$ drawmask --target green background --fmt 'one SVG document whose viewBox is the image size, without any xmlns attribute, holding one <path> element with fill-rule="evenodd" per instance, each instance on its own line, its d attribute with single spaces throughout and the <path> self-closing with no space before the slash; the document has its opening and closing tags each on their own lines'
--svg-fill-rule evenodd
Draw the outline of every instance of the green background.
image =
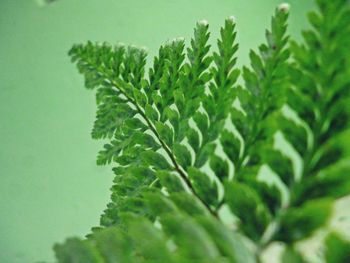
<svg viewBox="0 0 350 263">
<path fill-rule="evenodd" d="M 263 40 L 264 30 L 269 24 L 270 16 L 280 1 L 268 0 L 61 0 L 40 8 L 34 0 L 0 0 L 0 204 L 0 262 L 24 262 L 53 261 L 52 244 L 73 235 L 83 236 L 89 232 L 90 227 L 98 224 L 99 216 L 109 199 L 109 190 L 112 180 L 112 174 L 109 167 L 96 167 L 95 158 L 102 142 L 91 141 L 89 133 L 94 119 L 94 95 L 83 89 L 83 83 L 74 66 L 70 63 L 67 52 L 73 43 L 80 43 L 88 40 L 129 43 L 147 47 L 151 58 L 164 41 L 180 36 L 190 39 L 195 21 L 206 18 L 211 26 L 213 43 L 220 26 L 228 15 L 235 15 L 237 19 L 240 45 L 239 64 L 247 64 L 249 49 L 254 48 Z M 305 14 L 312 6 L 311 0 L 291 0 L 291 31 L 294 36 L 299 36 L 298 32 L 306 23 Z"/>
</svg>

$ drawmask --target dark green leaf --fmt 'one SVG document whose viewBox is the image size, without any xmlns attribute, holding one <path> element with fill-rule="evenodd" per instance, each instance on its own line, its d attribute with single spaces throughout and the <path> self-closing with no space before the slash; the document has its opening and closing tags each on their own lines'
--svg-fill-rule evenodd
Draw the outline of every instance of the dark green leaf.
<svg viewBox="0 0 350 263">
<path fill-rule="evenodd" d="M 200 142 L 199 135 L 197 131 L 191 128 L 189 128 L 186 134 L 189 143 L 195 152 L 198 152 L 200 144 Z"/>
<path fill-rule="evenodd" d="M 163 171 L 158 171 L 157 173 L 157 177 L 159 178 L 162 185 L 163 186 L 169 191 L 167 192 L 180 192 L 185 191 L 184 185 L 183 184 L 180 178 L 175 174 Z"/>
<path fill-rule="evenodd" d="M 280 231 L 279 231 L 277 239 L 281 241 L 288 242 L 295 242 L 308 237 L 317 229 L 322 226 L 326 224 L 331 214 L 332 210 L 332 200 L 328 199 L 322 199 L 318 200 L 309 201 L 300 207 L 295 207 L 288 209 L 286 213 L 282 215 Z"/>
<path fill-rule="evenodd" d="M 210 158 L 210 162 L 209 163 L 210 167 L 214 172 L 217 177 L 222 181 L 229 176 L 229 167 L 228 162 L 224 160 L 216 155 L 212 155 Z"/>
<path fill-rule="evenodd" d="M 215 181 L 211 181 L 211 179 L 209 179 L 208 175 L 194 167 L 190 167 L 188 170 L 188 174 L 193 186 L 195 191 L 204 202 L 210 205 L 216 206 L 218 203 L 218 187 Z"/>
<path fill-rule="evenodd" d="M 339 235 L 339 234 L 336 233 L 332 233 L 327 236 L 325 243 L 326 247 L 325 257 L 327 263 L 345 263 L 349 261 L 350 255 L 350 242 Z"/>
<path fill-rule="evenodd" d="M 164 157 L 164 156 L 156 152 L 150 150 L 142 153 L 141 156 L 142 160 L 147 164 L 155 167 L 161 169 L 171 169 L 170 165 Z"/>
<path fill-rule="evenodd" d="M 150 119 L 151 121 L 155 121 L 159 120 L 159 115 L 156 109 L 154 109 L 151 105 L 147 104 L 145 107 L 145 113 L 146 117 Z"/>
<path fill-rule="evenodd" d="M 232 133 L 226 130 L 224 130 L 221 134 L 220 140 L 224 151 L 229 158 L 234 164 L 238 164 L 238 162 L 240 158 L 240 153 L 241 143 L 237 137 Z"/>
<path fill-rule="evenodd" d="M 176 142 L 173 146 L 173 151 L 176 158 L 176 159 L 182 167 L 186 169 L 187 167 L 191 165 L 192 161 L 191 153 L 190 152 L 187 148 L 187 147 L 181 144 L 177 143 Z"/>
<path fill-rule="evenodd" d="M 157 121 L 156 123 L 155 121 L 155 126 L 157 131 L 160 136 L 161 139 L 169 146 L 171 146 L 173 143 L 174 138 L 173 137 L 173 130 L 167 125 Z"/>
<path fill-rule="evenodd" d="M 263 202 L 260 198 L 256 191 L 247 185 L 241 183 L 235 182 L 225 182 L 225 200 L 228 205 L 233 213 L 239 217 L 241 221 L 241 228 L 248 236 L 254 240 L 258 240 L 270 221 L 271 219 L 271 215 Z"/>
</svg>

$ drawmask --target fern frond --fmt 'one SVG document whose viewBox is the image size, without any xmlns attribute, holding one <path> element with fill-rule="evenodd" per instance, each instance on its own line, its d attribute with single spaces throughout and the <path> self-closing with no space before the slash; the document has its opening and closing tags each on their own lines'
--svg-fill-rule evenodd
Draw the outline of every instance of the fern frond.
<svg viewBox="0 0 350 263">
<path fill-rule="evenodd" d="M 234 162 L 235 168 L 234 182 L 226 181 L 225 186 L 225 199 L 221 204 L 227 203 L 233 213 L 240 218 L 242 231 L 256 242 L 260 239 L 281 204 L 281 199 L 279 191 L 274 191 L 272 186 L 258 180 L 259 168 L 264 164 L 269 164 L 273 168 L 277 167 L 284 177 L 291 173 L 288 158 L 276 159 L 282 156 L 281 152 L 273 148 L 273 132 L 266 127 L 267 119 L 274 115 L 284 104 L 284 95 L 288 82 L 288 64 L 289 52 L 287 48 L 286 23 L 288 16 L 288 11 L 277 9 L 271 23 L 271 30 L 266 31 L 267 44 L 259 46 L 259 56 L 256 52 L 250 51 L 251 69 L 243 67 L 243 77 L 245 81 L 245 88 L 239 87 L 235 90 L 241 109 L 231 106 L 231 119 L 244 142 L 243 147 L 237 138 L 229 138 L 222 140 L 224 151 L 228 152 Z"/>
<path fill-rule="evenodd" d="M 349 67 L 348 47 L 349 41 L 349 4 L 345 1 L 318 1 L 319 12 L 313 12 L 309 14 L 309 20 L 315 29 L 302 32 L 306 44 L 298 44 L 292 41 L 291 50 L 294 60 L 289 68 L 291 85 L 287 91 L 287 104 L 298 114 L 299 124 L 290 118 L 281 115 L 274 121 L 276 128 L 280 129 L 286 139 L 295 149 L 299 154 L 302 161 L 302 169 L 300 178 L 295 178 L 286 182 L 289 189 L 290 199 L 279 211 L 273 222 L 270 226 L 274 225 L 272 232 L 263 236 L 262 242 L 270 243 L 273 239 L 289 243 L 293 243 L 308 237 L 317 229 L 326 225 L 331 215 L 334 199 L 342 197 L 350 193 L 348 174 L 349 164 L 348 146 L 349 138 L 349 122 L 350 118 L 348 105 L 349 97 Z"/>
<path fill-rule="evenodd" d="M 309 20 L 313 28 L 303 32 L 304 43 L 290 42 L 287 30 L 289 8 L 287 4 L 280 5 L 272 18 L 270 29 L 266 31 L 266 43 L 259 46 L 258 52 L 250 51 L 250 67 L 242 68 L 243 86 L 237 83 L 240 73 L 236 66 L 238 45 L 236 41 L 235 18 L 229 17 L 221 29 L 216 51 L 210 52 L 208 23 L 204 21 L 197 22 L 189 48 L 185 47 L 184 39 L 176 39 L 161 46 L 146 77 L 146 50 L 131 46 L 86 43 L 73 46 L 69 54 L 85 78 L 85 88 L 96 90 L 97 113 L 92 133 L 93 139 L 109 139 L 96 159 L 99 165 L 113 163 L 115 176 L 111 200 L 101 218 L 101 227 L 94 228 L 86 239 L 69 239 L 62 245 L 54 246 L 58 262 L 175 262 L 216 262 L 249 263 L 260 262 L 262 253 L 273 242 L 281 242 L 285 247 L 281 258 L 283 262 L 308 262 L 299 252 L 297 243 L 311 236 L 316 230 L 327 226 L 335 200 L 350 194 L 350 106 L 350 61 L 348 50 L 350 43 L 350 6 L 347 0 L 317 0 L 319 11 L 309 13 Z M 349 244 L 338 235 L 332 233 L 326 240 L 325 261 L 339 263 L 349 258 Z M 228 223 L 222 215 L 226 207 L 232 212 L 234 224 Z"/>
</svg>

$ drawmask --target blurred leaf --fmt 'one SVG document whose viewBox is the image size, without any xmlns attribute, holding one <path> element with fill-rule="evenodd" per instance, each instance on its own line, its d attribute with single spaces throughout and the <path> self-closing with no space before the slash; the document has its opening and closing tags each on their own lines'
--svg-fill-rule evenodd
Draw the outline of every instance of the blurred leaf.
<svg viewBox="0 0 350 263">
<path fill-rule="evenodd" d="M 288 246 L 284 251 L 282 257 L 282 262 L 285 263 L 303 263 L 305 262 L 301 255 L 296 251 L 294 247 L 292 247 Z"/>
<path fill-rule="evenodd" d="M 227 162 L 216 155 L 212 155 L 209 163 L 211 168 L 214 172 L 217 177 L 221 180 L 223 180 L 229 176 L 229 167 Z"/>
<path fill-rule="evenodd" d="M 183 184 L 181 181 L 181 179 L 175 174 L 163 171 L 158 171 L 157 173 L 157 177 L 160 179 L 162 186 L 166 187 L 169 192 L 180 192 L 185 191 Z"/>
<path fill-rule="evenodd" d="M 347 263 L 350 257 L 350 242 L 341 237 L 340 235 L 335 233 L 330 233 L 327 237 L 325 242 L 326 248 L 325 256 L 327 263 Z"/>
<path fill-rule="evenodd" d="M 263 202 L 260 198 L 256 191 L 247 185 L 242 183 L 234 182 L 225 182 L 225 200 L 228 205 L 233 213 L 239 217 L 241 221 L 241 227 L 248 236 L 254 240 L 258 240 L 261 235 L 267 226 L 271 219 L 271 215 Z"/>
<path fill-rule="evenodd" d="M 80 240 L 77 238 L 71 238 L 66 240 L 66 242 L 62 245 L 55 245 L 54 248 L 56 257 L 60 263 L 103 263 L 104 261 L 96 248 L 92 246 L 89 242 Z"/>
<path fill-rule="evenodd" d="M 320 199 L 307 202 L 300 207 L 295 207 L 288 209 L 286 213 L 282 215 L 280 230 L 277 239 L 281 241 L 288 242 L 295 242 L 308 237 L 316 230 L 320 227 L 324 226 L 328 221 L 331 215 L 332 209 L 332 200 L 328 199 Z"/>
</svg>

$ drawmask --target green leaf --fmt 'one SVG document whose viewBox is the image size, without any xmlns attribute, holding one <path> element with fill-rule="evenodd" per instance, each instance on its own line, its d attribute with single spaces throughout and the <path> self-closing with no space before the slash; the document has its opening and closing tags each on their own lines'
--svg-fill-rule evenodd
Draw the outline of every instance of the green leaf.
<svg viewBox="0 0 350 263">
<path fill-rule="evenodd" d="M 349 159 L 350 155 L 350 129 L 349 129 L 335 136 L 320 147 L 319 148 L 317 153 L 316 153 L 310 168 L 310 173 L 314 174 L 323 169 L 325 169 L 341 160 L 345 160 Z"/>
<path fill-rule="evenodd" d="M 262 158 L 262 162 L 269 165 L 269 166 L 273 171 L 277 173 L 284 183 L 288 186 L 294 181 L 294 175 L 293 164 L 290 158 L 280 151 L 281 150 L 272 149 L 272 147 L 265 147 L 261 152 Z"/>
<path fill-rule="evenodd" d="M 96 121 L 94 122 L 94 126 L 91 134 L 93 139 L 110 138 L 113 136 L 115 131 L 122 126 L 123 122 L 128 119 L 133 117 L 136 113 L 130 106 L 124 103 L 120 103 L 117 99 L 113 98 L 105 99 L 104 102 L 100 104 L 98 110 L 96 114 Z"/>
<path fill-rule="evenodd" d="M 334 233 L 330 233 L 327 237 L 325 241 L 326 248 L 325 257 L 327 263 L 344 263 L 348 261 L 350 256 L 350 242 L 339 235 L 340 234 Z"/>
<path fill-rule="evenodd" d="M 66 240 L 66 242 L 62 245 L 55 245 L 54 247 L 55 253 L 59 263 L 104 263 L 103 259 L 96 248 L 95 248 L 87 241 L 82 241 L 77 238 L 71 238 Z"/>
<path fill-rule="evenodd" d="M 252 68 L 253 68 L 257 75 L 261 78 L 263 78 L 264 74 L 265 74 L 264 70 L 264 66 L 262 61 L 258 54 L 252 50 L 251 50 L 249 55 L 251 63 Z"/>
<path fill-rule="evenodd" d="M 122 80 L 124 79 L 117 78 L 116 80 L 115 78 L 115 83 L 118 88 L 122 94 L 124 94 L 128 97 L 130 98 L 134 96 L 134 91 L 135 87 L 129 82 L 126 80 Z"/>
<path fill-rule="evenodd" d="M 263 201 L 264 201 L 270 212 L 274 215 L 276 215 L 280 209 L 282 205 L 282 195 L 281 190 L 275 185 L 277 184 L 270 183 L 268 184 L 267 182 L 261 181 L 256 178 L 258 172 L 254 169 L 251 170 L 253 171 L 245 172 L 245 173 L 241 175 L 241 180 L 255 190 Z"/>
<path fill-rule="evenodd" d="M 135 132 L 132 136 L 131 138 L 133 142 L 133 143 L 142 145 L 143 146 L 147 149 L 148 148 L 152 148 L 153 150 L 157 150 L 160 146 L 158 142 L 155 141 L 154 137 L 147 133 Z"/>
<path fill-rule="evenodd" d="M 240 134 L 244 139 L 248 139 L 247 138 L 250 133 L 250 130 L 251 128 L 249 124 L 249 120 L 246 117 L 243 112 L 235 108 L 232 108 L 231 111 L 231 118 L 232 122 Z M 240 94 L 242 94 L 246 92 L 239 88 L 237 88 L 234 90 Z M 242 95 L 238 95 L 240 98 L 241 100 L 242 96 Z"/>
<path fill-rule="evenodd" d="M 163 171 L 158 171 L 157 173 L 157 177 L 159 178 L 162 185 L 163 186 L 169 191 L 167 192 L 180 192 L 185 191 L 185 189 L 181 180 L 178 176 L 178 175 L 171 173 Z"/>
<path fill-rule="evenodd" d="M 204 215 L 208 214 L 208 212 L 201 202 L 192 195 L 184 192 L 180 192 L 176 193 L 171 193 L 170 198 L 178 208 L 180 210 L 186 213 L 191 216 Z"/>
<path fill-rule="evenodd" d="M 177 130 L 178 132 L 179 126 L 179 117 L 180 117 L 177 111 L 168 107 L 169 108 L 165 108 L 164 113 L 164 114 L 170 122 L 172 125 L 176 134 Z"/>
<path fill-rule="evenodd" d="M 134 89 L 133 91 L 134 95 L 134 97 L 136 101 L 141 107 L 145 107 L 148 101 L 147 98 L 147 96 L 139 90 L 138 89 Z"/>
<path fill-rule="evenodd" d="M 175 90 L 174 93 L 174 98 L 176 106 L 180 113 L 182 113 L 185 107 L 185 99 L 184 94 L 180 91 L 182 90 Z"/>
<path fill-rule="evenodd" d="M 141 198 L 146 190 L 155 181 L 156 177 L 155 172 L 147 166 L 130 166 L 128 167 L 123 167 L 122 174 L 117 174 L 113 182 L 111 201 L 107 206 L 107 208 L 101 218 L 101 225 L 105 226 L 120 225 L 124 223 L 121 214 L 125 214 L 127 212 L 149 217 L 150 214 L 144 200 Z"/>
<path fill-rule="evenodd" d="M 164 228 L 165 232 L 169 234 L 173 239 L 179 250 L 179 253 L 185 257 L 189 262 L 201 262 L 205 263 L 214 262 L 219 255 L 217 248 L 204 229 L 193 220 L 191 218 L 173 214 L 169 214 L 161 217 L 161 223 Z"/>
<path fill-rule="evenodd" d="M 286 138 L 301 155 L 306 152 L 308 147 L 307 136 L 307 132 L 304 127 L 295 123 L 295 122 L 282 117 L 278 119 L 278 124 L 281 130 Z"/>
<path fill-rule="evenodd" d="M 102 229 L 94 233 L 90 238 L 94 240 L 95 245 L 99 252 L 102 256 L 104 260 L 103 262 L 117 262 L 124 263 L 132 261 L 132 245 L 130 241 L 126 236 L 120 229 L 114 227 Z"/>
<path fill-rule="evenodd" d="M 288 89 L 286 94 L 287 100 L 288 105 L 298 114 L 298 116 L 311 126 L 315 123 L 317 115 L 315 111 L 315 104 L 313 100 L 309 97 L 302 93 L 298 90 L 294 89 Z M 298 75 L 296 80 L 295 81 L 299 84 L 302 80 L 303 76 Z M 310 88 L 310 85 L 308 84 Z"/>
<path fill-rule="evenodd" d="M 207 232 L 215 243 L 218 249 L 223 256 L 228 259 L 228 262 L 243 263 L 252 263 L 256 262 L 255 256 L 253 254 L 243 241 L 243 237 L 229 229 L 218 221 L 212 218 L 208 217 L 200 217 L 196 219 L 200 224 Z"/>
<path fill-rule="evenodd" d="M 181 144 L 177 143 L 175 143 L 172 149 L 176 158 L 176 159 L 181 166 L 186 169 L 187 167 L 191 165 L 192 161 L 191 153 L 190 152 L 187 148 L 187 147 Z"/>
<path fill-rule="evenodd" d="M 196 112 L 193 117 L 193 118 L 202 134 L 206 134 L 207 130 L 209 127 L 209 122 L 208 118 L 205 114 L 200 112 Z"/>
<path fill-rule="evenodd" d="M 260 91 L 259 80 L 257 76 L 250 70 L 246 67 L 243 67 L 243 78 L 245 79 L 246 85 L 245 85 L 248 90 L 255 96 L 259 96 L 260 95 Z"/>
<path fill-rule="evenodd" d="M 241 143 L 237 137 L 232 133 L 227 130 L 224 130 L 221 134 L 220 141 L 222 145 L 224 151 L 228 157 L 234 164 L 238 164 L 238 162 L 240 158 L 240 153 Z"/>
<path fill-rule="evenodd" d="M 111 162 L 115 156 L 116 156 L 120 153 L 121 149 L 121 148 L 116 145 L 112 144 L 105 144 L 104 146 L 104 150 L 101 150 L 98 155 L 97 161 L 97 165 L 103 165 L 111 163 Z"/>
<path fill-rule="evenodd" d="M 280 230 L 277 237 L 278 240 L 286 242 L 295 242 L 308 237 L 317 229 L 327 223 L 332 211 L 332 200 L 328 199 L 320 199 L 307 202 L 300 207 L 295 207 L 288 209 L 286 213 L 282 215 L 281 222 Z"/>
<path fill-rule="evenodd" d="M 148 206 L 154 215 L 161 216 L 167 214 L 177 214 L 180 212 L 179 211 L 177 207 L 170 199 L 166 197 L 162 194 L 158 192 L 148 192 L 144 194 L 144 196 Z"/>
<path fill-rule="evenodd" d="M 158 229 L 154 227 L 152 223 L 144 219 L 136 218 L 130 222 L 129 229 L 129 235 L 134 239 L 135 250 L 136 254 L 142 255 L 142 259 L 146 262 L 174 262 L 172 258 L 171 253 L 168 248 L 166 243 L 166 239 L 163 233 Z"/>
<path fill-rule="evenodd" d="M 192 167 L 191 166 L 188 170 L 188 175 L 195 191 L 199 196 L 205 203 L 210 205 L 215 206 L 218 204 L 218 187 L 215 181 L 211 181 L 207 175 L 196 168 Z"/>
<path fill-rule="evenodd" d="M 323 170 L 321 170 L 319 174 L 315 176 L 306 178 L 302 184 L 297 184 L 293 192 L 292 199 L 292 204 L 298 205 L 302 203 L 305 199 L 315 199 L 319 198 L 326 197 L 340 198 L 350 194 L 350 160 L 346 160 L 335 164 Z"/>
<path fill-rule="evenodd" d="M 133 119 L 129 119 L 125 120 L 125 124 L 128 128 L 133 129 L 141 129 L 142 131 L 147 129 L 147 127 L 140 119 L 136 118 L 131 118 Z"/>
<path fill-rule="evenodd" d="M 256 191 L 252 188 L 242 183 L 234 182 L 230 182 L 226 181 L 224 187 L 225 185 L 225 200 L 232 212 L 240 218 L 241 222 L 240 228 L 251 238 L 254 240 L 258 240 L 270 221 L 271 219 L 271 215 L 263 202 L 260 198 Z"/>
<path fill-rule="evenodd" d="M 303 263 L 305 262 L 301 255 L 296 251 L 294 247 L 288 246 L 283 253 L 282 258 L 282 262 L 285 263 Z"/>
<path fill-rule="evenodd" d="M 222 181 L 229 176 L 229 167 L 228 162 L 224 160 L 216 155 L 212 155 L 210 158 L 210 162 L 209 163 L 210 167 L 214 172 L 217 177 Z"/>
<path fill-rule="evenodd" d="M 216 145 L 212 143 L 210 144 L 206 144 L 203 148 L 201 152 L 196 156 L 197 158 L 195 164 L 196 167 L 202 167 L 206 162 L 210 156 L 214 153 L 216 146 Z"/>
<path fill-rule="evenodd" d="M 164 156 L 156 152 L 149 150 L 144 152 L 141 155 L 142 160 L 147 164 L 155 167 L 159 169 L 171 169 L 170 165 L 164 157 Z"/>
<path fill-rule="evenodd" d="M 174 141 L 173 134 L 173 130 L 167 125 L 157 121 L 156 123 L 155 121 L 155 126 L 157 131 L 160 136 L 161 139 L 164 140 L 167 145 L 170 146 L 173 144 L 173 139 Z"/>
<path fill-rule="evenodd" d="M 186 134 L 189 143 L 195 152 L 198 152 L 200 144 L 200 142 L 199 135 L 197 131 L 191 128 L 189 128 Z"/>
<path fill-rule="evenodd" d="M 154 109 L 151 105 L 147 104 L 145 107 L 145 113 L 146 117 L 150 119 L 152 121 L 158 121 L 159 119 L 159 115 L 156 109 Z"/>
</svg>

